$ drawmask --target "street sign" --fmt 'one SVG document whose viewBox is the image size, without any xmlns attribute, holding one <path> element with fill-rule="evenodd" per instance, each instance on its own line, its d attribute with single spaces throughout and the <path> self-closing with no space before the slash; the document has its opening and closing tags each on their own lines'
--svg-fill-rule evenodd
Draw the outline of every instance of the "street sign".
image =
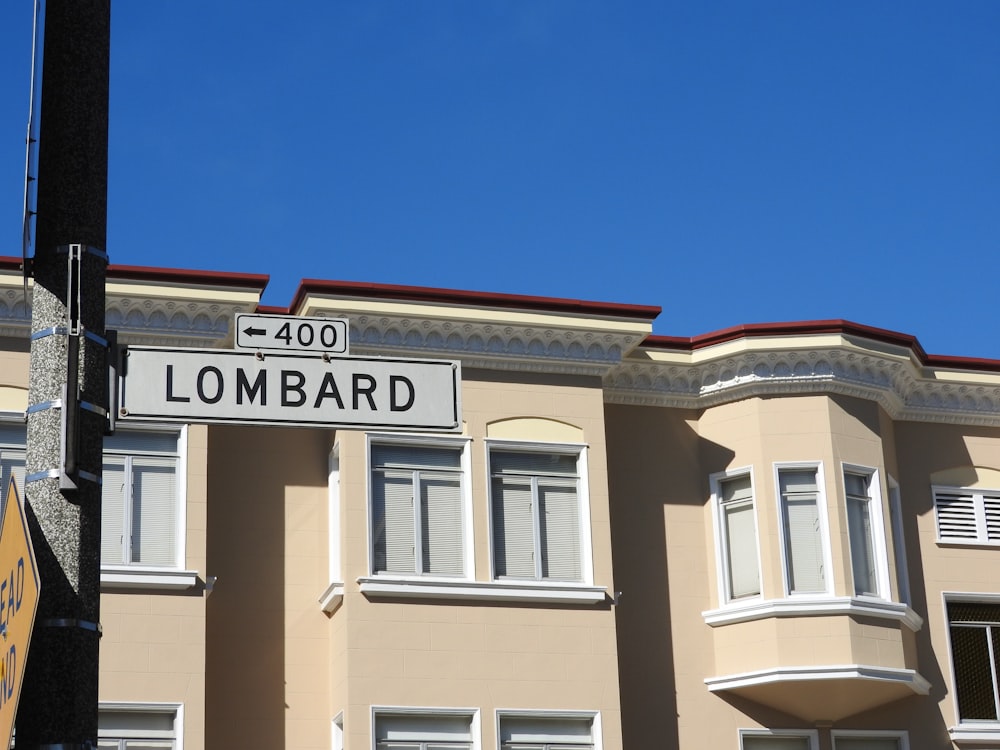
<svg viewBox="0 0 1000 750">
<path fill-rule="evenodd" d="M 248 314 L 237 313 L 235 317 L 236 332 L 235 345 L 236 349 L 287 351 L 311 351 L 339 355 L 348 355 L 349 321 L 344 318 L 329 318 Z"/>
<path fill-rule="evenodd" d="M 244 351 L 128 347 L 124 353 L 118 412 L 119 419 L 190 422 L 316 426 L 417 431 L 461 431 L 460 363 L 445 360 L 351 357 L 320 357 L 306 353 L 262 354 Z"/>
<path fill-rule="evenodd" d="M 40 591 L 39 575 L 24 511 L 13 476 L 9 484 L 0 525 L 0 743 L 0 747 L 9 747 L 15 719 Z"/>
</svg>

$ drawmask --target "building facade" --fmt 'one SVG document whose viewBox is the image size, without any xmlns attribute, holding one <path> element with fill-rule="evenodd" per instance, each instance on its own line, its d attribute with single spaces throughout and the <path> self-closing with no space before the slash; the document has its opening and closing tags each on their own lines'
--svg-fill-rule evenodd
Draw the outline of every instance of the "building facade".
<svg viewBox="0 0 1000 750">
<path fill-rule="evenodd" d="M 123 421 L 105 442 L 102 561 L 101 747 L 199 750 L 243 747 L 350 750 L 712 748 L 743 750 L 910 750 L 1000 745 L 1000 362 L 927 355 L 911 336 L 839 321 L 744 326 L 686 340 L 651 334 L 656 307 L 364 284 L 304 281 L 287 309 L 260 307 L 264 276 L 112 266 L 108 276 L 107 324 L 125 345 L 231 350 L 237 312 L 349 319 L 351 356 L 449 359 L 461 362 L 461 429 L 450 433 Z M 0 261 L 0 472 L 22 478 L 30 318 L 16 258 Z"/>
</svg>

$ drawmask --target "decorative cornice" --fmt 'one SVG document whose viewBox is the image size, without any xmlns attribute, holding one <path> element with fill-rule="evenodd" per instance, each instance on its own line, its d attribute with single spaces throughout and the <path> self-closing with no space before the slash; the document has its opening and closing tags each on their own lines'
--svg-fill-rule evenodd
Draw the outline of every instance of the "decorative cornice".
<svg viewBox="0 0 1000 750">
<path fill-rule="evenodd" d="M 936 379 L 930 368 L 921 368 L 911 359 L 875 351 L 856 351 L 841 347 L 824 347 L 772 351 L 749 351 L 697 363 L 627 360 L 605 377 L 605 400 L 609 403 L 699 409 L 756 396 L 807 394 L 837 394 L 877 401 L 893 419 L 990 426 L 1000 426 L 1000 383 L 978 382 L 971 375 L 965 383 L 953 375 L 947 381 Z"/>
<path fill-rule="evenodd" d="M 539 327 L 381 315 L 352 315 L 351 320 L 351 354 L 438 357 L 461 360 L 463 367 L 501 370 L 603 376 L 622 361 L 622 351 L 628 351 L 641 341 L 639 334 L 552 327 Z"/>
<path fill-rule="evenodd" d="M 26 304 L 23 287 L 0 288 L 0 337 L 27 338 L 30 332 L 31 314 L 31 308 Z"/>
<path fill-rule="evenodd" d="M 119 297 L 108 299 L 106 309 L 106 328 L 118 330 L 119 342 L 123 344 L 211 348 L 232 348 L 232 327 L 235 314 L 249 311 L 244 306 L 235 304 L 221 304 L 197 301 Z"/>
</svg>

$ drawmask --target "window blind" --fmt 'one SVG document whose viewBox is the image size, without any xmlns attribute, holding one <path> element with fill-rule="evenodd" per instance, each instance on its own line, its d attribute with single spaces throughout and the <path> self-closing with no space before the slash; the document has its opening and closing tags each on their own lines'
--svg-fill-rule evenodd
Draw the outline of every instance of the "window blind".
<svg viewBox="0 0 1000 750">
<path fill-rule="evenodd" d="M 721 483 L 723 526 L 726 574 L 728 581 L 728 597 L 732 599 L 760 594 L 759 556 L 755 524 L 751 480 L 747 475 L 725 480 Z"/>
<path fill-rule="evenodd" d="M 823 557 L 822 536 L 818 505 L 818 490 L 815 470 L 790 470 L 779 472 L 779 484 L 782 498 L 788 584 L 790 593 L 810 593 L 826 591 Z"/>
</svg>

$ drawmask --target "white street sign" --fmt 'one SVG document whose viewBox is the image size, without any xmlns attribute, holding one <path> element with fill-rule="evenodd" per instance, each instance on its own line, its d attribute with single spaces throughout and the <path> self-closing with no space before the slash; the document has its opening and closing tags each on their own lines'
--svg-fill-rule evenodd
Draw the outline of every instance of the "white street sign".
<svg viewBox="0 0 1000 750">
<path fill-rule="evenodd" d="M 235 317 L 236 334 L 235 345 L 236 349 L 286 351 L 311 351 L 339 355 L 348 355 L 349 321 L 345 318 L 329 318 L 246 314 L 238 313 Z"/>
<path fill-rule="evenodd" d="M 423 431 L 461 431 L 460 364 L 452 361 L 387 358 L 345 357 L 320 358 L 308 353 L 257 354 L 243 351 L 128 347 L 125 351 L 119 401 L 119 418 L 129 420 L 316 426 Z"/>
</svg>

